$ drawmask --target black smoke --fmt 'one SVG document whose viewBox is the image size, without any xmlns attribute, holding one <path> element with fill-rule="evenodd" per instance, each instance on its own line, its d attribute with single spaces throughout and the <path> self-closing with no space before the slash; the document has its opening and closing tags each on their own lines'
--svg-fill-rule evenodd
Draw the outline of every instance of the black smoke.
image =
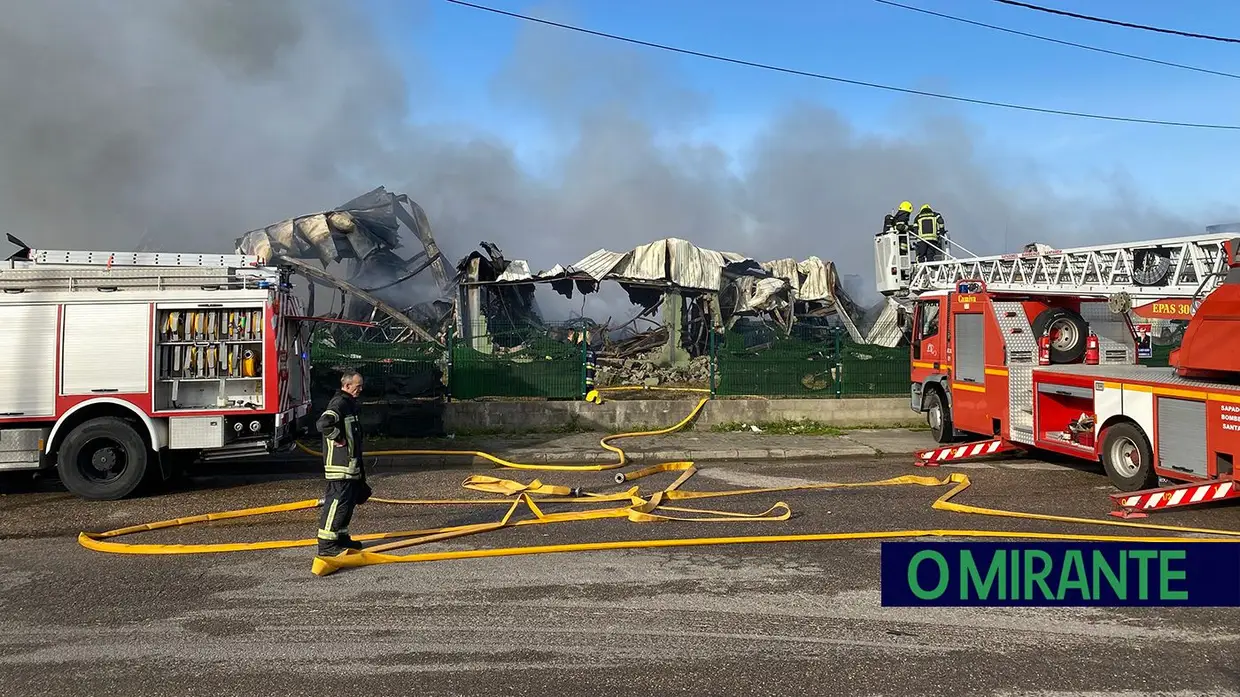
<svg viewBox="0 0 1240 697">
<path fill-rule="evenodd" d="M 539 114 L 558 135 L 547 171 L 531 173 L 502 138 L 449 125 L 417 126 L 419 106 L 432 97 L 386 53 L 361 5 L 323 0 L 44 0 L 6 3 L 0 30 L 0 209 L 5 230 L 43 247 L 229 251 L 238 234 L 294 215 L 325 210 L 380 185 L 410 195 L 425 208 L 440 246 L 452 261 L 461 258 L 484 240 L 498 243 L 509 259 L 527 259 L 535 269 L 570 263 L 601 247 L 619 251 L 662 237 L 683 237 L 705 247 L 768 259 L 816 255 L 869 282 L 872 274 L 871 240 L 883 215 L 902 199 L 935 204 L 960 243 L 979 253 L 996 253 L 1035 240 L 1061 245 L 1191 234 L 1220 219 L 1216 210 L 1187 221 L 1146 203 L 1147 196 L 1120 181 L 1103 198 L 1065 200 L 1034 172 L 1001 171 L 973 134 L 985 124 L 929 115 L 901 136 L 881 136 L 859 129 L 826 105 L 785 103 L 737 160 L 722 147 L 691 135 L 713 115 L 710 99 L 670 71 L 664 56 L 540 26 L 521 26 L 513 53 L 490 87 L 495 102 Z M 613 292 L 587 314 L 620 316 L 628 303 Z M 577 296 L 550 313 L 582 309 Z M 421 250 L 407 235 L 405 258 Z"/>
</svg>

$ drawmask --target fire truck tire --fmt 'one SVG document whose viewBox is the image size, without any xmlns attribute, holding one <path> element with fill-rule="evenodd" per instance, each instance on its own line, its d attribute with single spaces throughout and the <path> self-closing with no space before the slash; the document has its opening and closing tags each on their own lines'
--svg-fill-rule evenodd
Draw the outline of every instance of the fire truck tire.
<svg viewBox="0 0 1240 697">
<path fill-rule="evenodd" d="M 1121 422 L 1106 428 L 1102 442 L 1101 455 L 1103 466 L 1112 484 L 1121 491 L 1127 492 L 1143 490 L 1157 486 L 1157 476 L 1153 467 L 1152 449 L 1148 440 L 1139 427 L 1132 423 Z"/>
<path fill-rule="evenodd" d="M 928 388 L 924 404 L 928 421 L 932 435 L 938 443 L 944 444 L 952 441 L 954 432 L 951 416 L 950 406 L 946 402 L 939 390 L 934 388 Z"/>
<path fill-rule="evenodd" d="M 66 437 L 58 449 L 57 466 L 61 481 L 70 492 L 82 498 L 92 500 L 118 500 L 133 494 L 145 481 L 150 459 L 149 447 L 137 428 L 128 421 L 115 417 L 101 417 L 86 421 L 73 429 Z"/>
<path fill-rule="evenodd" d="M 1036 317 L 1031 327 L 1034 337 L 1040 337 L 1049 331 L 1056 333 L 1050 343 L 1050 359 L 1052 364 L 1065 364 L 1078 362 L 1084 355 L 1089 331 L 1087 322 L 1077 313 L 1067 308 L 1049 308 Z"/>
</svg>

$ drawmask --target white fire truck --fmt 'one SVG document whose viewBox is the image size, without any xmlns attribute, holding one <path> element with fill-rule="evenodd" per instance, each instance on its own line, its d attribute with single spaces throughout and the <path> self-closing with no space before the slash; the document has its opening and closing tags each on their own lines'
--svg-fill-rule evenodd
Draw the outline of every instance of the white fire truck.
<svg viewBox="0 0 1240 697">
<path fill-rule="evenodd" d="M 291 445 L 310 402 L 308 331 L 291 288 L 289 269 L 263 265 L 253 256 L 32 250 L 11 235 L 8 239 L 22 248 L 0 267 L 0 445 L 0 471 L 31 470 L 55 466 L 64 485 L 74 494 L 89 499 L 117 499 L 129 496 L 151 476 L 167 476 L 187 461 L 262 455 Z"/>
<path fill-rule="evenodd" d="M 918 454 L 919 464 L 930 465 L 1017 450 L 1050 451 L 1101 464 L 1119 493 L 1112 496 L 1119 514 L 1130 518 L 1146 510 L 1215 501 L 1238 496 L 1232 463 L 1240 451 L 1240 353 L 1235 349 L 1240 323 L 1240 238 L 1240 233 L 1222 230 L 1195 236 L 1063 250 L 1037 245 L 1025 253 L 911 263 L 905 233 L 888 231 L 875 238 L 879 291 L 910 304 L 911 408 L 926 414 L 935 438 L 945 446 Z M 1137 329 L 1143 316 L 1188 320 L 1182 343 L 1165 369 L 1139 365 L 1145 336 Z"/>
</svg>

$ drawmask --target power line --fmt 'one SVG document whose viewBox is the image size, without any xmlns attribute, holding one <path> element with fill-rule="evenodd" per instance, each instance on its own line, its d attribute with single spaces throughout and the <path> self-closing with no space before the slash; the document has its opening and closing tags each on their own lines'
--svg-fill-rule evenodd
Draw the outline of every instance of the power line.
<svg viewBox="0 0 1240 697">
<path fill-rule="evenodd" d="M 1240 38 L 1225 37 L 1187 32 L 1177 30 L 1137 24 L 1070 12 L 1012 0 L 993 0 L 1000 3 L 1052 14 L 1117 26 L 1185 37 L 1229 43 L 1240 43 Z"/>
<path fill-rule="evenodd" d="M 1184 122 L 1118 116 L 1045 108 L 979 99 L 893 86 L 845 78 L 739 59 L 635 39 L 503 10 L 460 0 L 444 0 L 450 3 L 512 18 L 622 42 L 727 63 L 787 74 L 881 90 L 998 108 L 1106 121 L 1214 130 L 1240 131 L 1240 125 Z"/>
<path fill-rule="evenodd" d="M 1235 79 L 1240 79 L 1240 75 L 1146 57 L 1063 40 L 972 20 L 903 4 L 889 0 L 873 0 L 879 3 L 945 19 L 1030 38 L 1115 56 L 1186 70 Z"/>
</svg>

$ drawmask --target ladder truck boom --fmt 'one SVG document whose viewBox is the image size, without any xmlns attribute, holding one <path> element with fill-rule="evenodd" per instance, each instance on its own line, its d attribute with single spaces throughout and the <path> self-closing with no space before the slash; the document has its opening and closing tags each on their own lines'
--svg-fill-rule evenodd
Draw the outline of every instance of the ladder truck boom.
<svg viewBox="0 0 1240 697">
<path fill-rule="evenodd" d="M 909 245 L 899 243 L 897 231 L 890 231 L 878 236 L 876 252 L 879 291 L 888 296 L 914 296 L 930 291 L 955 289 L 961 281 L 983 281 L 990 292 L 1034 295 L 1108 298 L 1125 295 L 1136 304 L 1160 299 L 1191 298 L 1208 293 L 1218 286 L 1227 268 L 1227 257 L 1223 247 L 1233 234 L 1219 233 L 1065 249 L 1048 249 L 1044 246 L 1022 253 L 975 257 L 964 257 L 918 263 L 898 258 L 892 259 L 893 254 L 907 256 Z"/>
</svg>

